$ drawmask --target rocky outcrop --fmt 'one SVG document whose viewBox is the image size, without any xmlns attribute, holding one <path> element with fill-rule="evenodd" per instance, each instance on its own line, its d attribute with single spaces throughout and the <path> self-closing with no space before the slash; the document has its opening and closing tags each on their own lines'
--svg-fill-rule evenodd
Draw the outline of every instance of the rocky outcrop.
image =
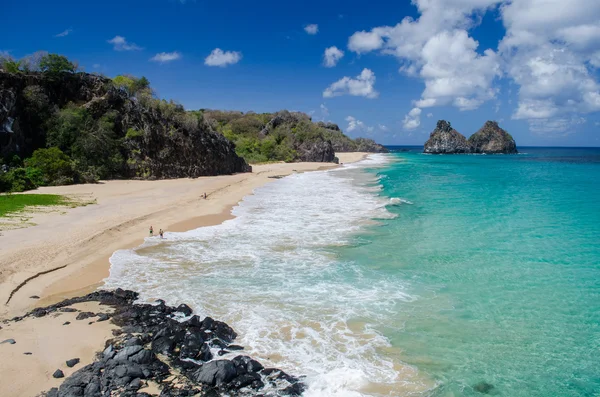
<svg viewBox="0 0 600 397">
<path fill-rule="evenodd" d="M 499 154 L 514 154 L 518 153 L 515 142 L 511 135 L 501 128 L 496 121 L 487 121 L 484 126 L 469 138 L 468 142 L 471 148 L 472 153 Z"/>
<path fill-rule="evenodd" d="M 49 121 L 58 111 L 68 105 L 85 111 L 95 123 L 103 117 L 110 117 L 111 138 L 120 145 L 117 150 L 120 164 L 114 166 L 113 177 L 138 178 L 158 178 L 194 177 L 252 171 L 250 166 L 235 151 L 235 146 L 222 135 L 214 131 L 202 117 L 185 112 L 182 106 L 148 97 L 145 101 L 131 96 L 122 89 L 114 87 L 110 79 L 85 73 L 67 73 L 48 75 L 42 73 L 24 74 L 11 74 L 0 71 L 0 156 L 19 155 L 22 159 L 30 156 L 33 151 L 47 146 L 46 138 Z"/>
<path fill-rule="evenodd" d="M 384 146 L 377 143 L 374 140 L 366 138 L 360 138 L 352 139 L 344 134 L 343 133 L 337 124 L 326 122 L 318 122 L 316 125 L 326 130 L 326 136 L 331 142 L 335 152 L 357 152 L 380 153 L 388 153 L 389 151 Z"/>
<path fill-rule="evenodd" d="M 354 150 L 358 152 L 379 153 L 389 153 L 388 149 L 382 145 L 375 142 L 374 140 L 366 138 L 356 138 L 354 141 L 356 145 L 356 150 Z"/>
<path fill-rule="evenodd" d="M 307 162 L 334 162 L 335 154 L 331 141 L 322 139 L 324 140 L 306 141 L 299 145 L 296 149 L 300 157 L 300 161 Z"/>
<path fill-rule="evenodd" d="M 267 123 L 260 133 L 261 136 L 267 136 L 273 130 L 281 125 L 286 124 L 296 124 L 303 121 L 306 122 L 311 122 L 311 118 L 307 114 L 299 112 L 290 112 L 286 110 L 282 110 L 274 114 L 273 118 Z"/>
<path fill-rule="evenodd" d="M 516 143 L 510 134 L 498 126 L 498 123 L 494 121 L 487 121 L 484 126 L 467 140 L 464 136 L 452 128 L 449 122 L 441 119 L 434 130 L 431 134 L 429 139 L 424 145 L 424 153 L 437 154 L 513 154 L 517 153 Z"/>
<path fill-rule="evenodd" d="M 83 396 L 90 397 L 113 396 L 132 397 L 147 396 L 145 387 L 151 382 L 158 386 L 161 396 L 263 396 L 267 397 L 284 396 L 300 396 L 306 388 L 300 379 L 275 368 L 266 368 L 259 362 L 246 355 L 236 353 L 242 347 L 230 344 L 238 336 L 233 329 L 226 324 L 208 317 L 201 319 L 186 305 L 175 307 L 167 306 L 164 301 L 158 301 L 154 304 L 133 304 L 139 295 L 133 292 L 118 289 L 114 291 L 98 291 L 83 297 L 70 299 L 11 320 L 19 321 L 28 316 L 35 316 L 42 312 L 48 315 L 65 310 L 68 306 L 82 302 L 95 301 L 114 307 L 114 312 L 110 314 L 112 322 L 120 328 L 113 331 L 115 338 L 108 341 L 93 363 L 83 367 L 65 379 L 61 385 L 43 394 L 48 397 L 60 397 Z M 59 368 L 60 374 L 57 378 L 65 376 Z"/>
<path fill-rule="evenodd" d="M 465 137 L 457 131 L 451 127 L 450 123 L 444 120 L 439 120 L 434 130 L 430 135 L 429 139 L 424 146 L 424 153 L 435 154 L 446 154 L 471 153 L 471 149 Z"/>
</svg>

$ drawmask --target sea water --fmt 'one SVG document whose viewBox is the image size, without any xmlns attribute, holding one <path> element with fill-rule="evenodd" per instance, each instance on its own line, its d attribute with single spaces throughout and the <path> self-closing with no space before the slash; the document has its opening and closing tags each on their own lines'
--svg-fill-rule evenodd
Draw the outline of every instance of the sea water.
<svg viewBox="0 0 600 397">
<path fill-rule="evenodd" d="M 108 287 L 123 287 L 140 291 L 142 300 L 165 299 L 169 304 L 188 303 L 202 315 L 210 315 L 233 326 L 247 354 L 306 378 L 308 396 L 482 396 L 481 391 L 500 396 L 600 396 L 600 149 L 560 149 L 526 148 L 523 154 L 511 156 L 429 156 L 413 150 L 371 156 L 368 160 L 333 170 L 290 175 L 258 189 L 232 210 L 237 217 L 220 225 L 179 233 L 166 233 L 166 240 L 148 239 L 139 249 L 118 251 L 113 255 Z"/>
</svg>

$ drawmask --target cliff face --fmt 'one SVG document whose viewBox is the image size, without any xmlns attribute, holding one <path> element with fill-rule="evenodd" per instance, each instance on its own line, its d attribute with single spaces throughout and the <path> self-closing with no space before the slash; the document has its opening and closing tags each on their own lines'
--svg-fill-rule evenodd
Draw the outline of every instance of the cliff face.
<svg viewBox="0 0 600 397">
<path fill-rule="evenodd" d="M 510 134 L 498 126 L 498 123 L 494 121 L 487 121 L 484 126 L 469 138 L 468 141 L 473 153 L 504 154 L 513 154 L 517 153 L 516 143 Z"/>
<path fill-rule="evenodd" d="M 429 140 L 424 144 L 424 153 L 437 154 L 468 154 L 472 153 L 479 154 L 513 154 L 517 153 L 516 143 L 510 134 L 498 126 L 498 123 L 494 121 L 487 121 L 484 126 L 467 140 L 463 135 L 459 133 L 451 127 L 450 123 L 444 120 L 440 120 L 431 135 Z"/>
<path fill-rule="evenodd" d="M 366 138 L 360 138 L 352 139 L 344 134 L 343 133 L 337 124 L 326 122 L 317 122 L 316 125 L 326 130 L 326 136 L 331 140 L 333 148 L 335 152 L 358 152 L 381 153 L 387 153 L 389 152 L 384 146 L 377 143 L 374 140 Z"/>
<path fill-rule="evenodd" d="M 50 75 L 40 73 L 28 74 L 11 74 L 0 71 L 0 155 L 5 157 L 16 154 L 23 158 L 30 156 L 34 150 L 50 146 L 49 131 L 54 128 L 54 138 L 64 142 L 64 133 L 69 127 L 70 117 L 79 120 L 88 129 L 72 128 L 73 149 L 94 152 L 90 146 L 96 137 L 101 149 L 112 145 L 110 177 L 170 178 L 179 177 L 193 177 L 252 171 L 246 162 L 235 153 L 235 146 L 222 135 L 214 131 L 206 121 L 196 115 L 185 112 L 181 106 L 151 98 L 137 98 L 114 86 L 110 79 L 83 73 L 65 73 Z M 69 154 L 69 148 L 60 148 Z M 67 114 L 60 115 L 66 108 Z"/>
<path fill-rule="evenodd" d="M 358 151 L 387 153 L 384 147 L 369 139 L 358 138 L 354 140 L 343 134 L 338 125 L 328 122 L 313 122 L 309 115 L 299 112 L 290 112 L 285 110 L 274 113 L 257 114 L 253 112 L 244 113 L 230 111 L 202 110 L 204 116 L 211 124 L 213 128 L 235 143 L 237 152 L 249 162 L 284 161 L 288 162 L 303 161 L 335 162 L 335 152 L 354 152 Z"/>
<path fill-rule="evenodd" d="M 437 154 L 446 154 L 471 153 L 471 149 L 465 137 L 457 131 L 451 127 L 450 123 L 444 120 L 439 120 L 435 129 L 430 135 L 429 139 L 424 146 L 424 153 Z"/>
</svg>

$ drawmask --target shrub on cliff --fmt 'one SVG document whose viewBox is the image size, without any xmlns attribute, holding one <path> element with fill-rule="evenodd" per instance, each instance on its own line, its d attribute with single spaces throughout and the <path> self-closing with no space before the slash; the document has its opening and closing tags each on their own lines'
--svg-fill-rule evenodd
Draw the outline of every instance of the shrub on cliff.
<svg viewBox="0 0 600 397">
<path fill-rule="evenodd" d="M 73 63 L 68 60 L 65 56 L 57 54 L 47 54 L 40 59 L 39 66 L 40 71 L 47 73 L 57 74 L 63 72 L 68 72 L 73 73 L 77 70 L 77 66 Z"/>
<path fill-rule="evenodd" d="M 37 186 L 47 185 L 68 184 L 73 183 L 74 174 L 71 163 L 71 159 L 57 147 L 53 147 L 45 149 L 39 149 L 34 152 L 31 158 L 24 161 L 28 171 L 28 178 Z"/>
<path fill-rule="evenodd" d="M 49 123 L 50 127 L 47 136 L 47 144 L 58 148 L 73 160 L 74 171 L 81 176 L 84 182 L 94 182 L 101 179 L 117 176 L 119 172 L 125 165 L 125 161 L 121 152 L 122 146 L 120 140 L 115 132 L 115 120 L 117 116 L 116 111 L 109 111 L 98 119 L 94 119 L 85 108 L 72 105 L 59 111 Z"/>
<path fill-rule="evenodd" d="M 39 186 L 43 185 L 41 178 L 41 174 L 39 170 L 32 168 L 24 168 L 15 168 L 5 173 L 0 174 L 0 191 L 15 192 L 20 192 L 37 188 Z"/>
</svg>

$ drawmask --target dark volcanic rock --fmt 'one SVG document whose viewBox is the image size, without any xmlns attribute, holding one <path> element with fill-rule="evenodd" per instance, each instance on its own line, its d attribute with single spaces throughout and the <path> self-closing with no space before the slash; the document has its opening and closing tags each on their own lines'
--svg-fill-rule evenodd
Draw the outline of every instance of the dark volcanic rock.
<svg viewBox="0 0 600 397">
<path fill-rule="evenodd" d="M 179 309 L 160 303 L 156 305 L 134 304 L 137 294 L 119 289 L 111 292 L 99 291 L 82 297 L 71 299 L 43 309 L 49 314 L 56 312 L 69 305 L 89 301 L 95 301 L 112 306 L 114 310 L 111 321 L 122 328 L 118 336 L 108 341 L 103 352 L 97 356 L 96 361 L 79 369 L 65 380 L 60 387 L 50 390 L 46 395 L 50 397 L 103 396 L 142 397 L 148 394 L 138 392 L 147 380 L 160 384 L 161 396 L 199 396 L 203 397 L 248 396 L 252 395 L 270 397 L 285 395 L 299 396 L 304 389 L 304 385 L 296 378 L 276 369 L 264 369 L 262 364 L 248 356 L 238 356 L 231 360 L 212 360 L 209 344 L 237 350 L 243 347 L 229 344 L 238 336 L 227 324 L 208 317 L 202 320 L 197 315 L 182 323 L 176 320 L 181 317 Z M 78 364 L 79 358 L 66 361 L 69 367 Z M 57 370 L 55 376 L 65 375 Z M 33 311 L 23 317 L 34 316 Z"/>
<path fill-rule="evenodd" d="M 53 374 L 52 376 L 55 378 L 63 378 L 64 376 L 64 372 L 59 369 L 57 369 Z"/>
<path fill-rule="evenodd" d="M 82 312 L 77 315 L 76 320 L 82 320 L 97 316 L 96 315 L 96 314 L 92 312 Z"/>
<path fill-rule="evenodd" d="M 180 304 L 176 309 L 176 311 L 182 313 L 186 316 L 188 316 L 192 315 L 193 311 L 189 306 L 185 304 Z"/>
<path fill-rule="evenodd" d="M 471 153 L 471 149 L 469 144 L 464 136 L 451 127 L 450 123 L 444 120 L 439 120 L 434 131 L 430 134 L 430 138 L 424 145 L 424 153 L 437 154 L 446 154 Z"/>
<path fill-rule="evenodd" d="M 74 358 L 66 361 L 66 365 L 70 368 L 75 366 L 76 365 L 80 362 L 80 359 L 78 358 Z"/>
<path fill-rule="evenodd" d="M 196 382 L 206 384 L 212 386 L 218 386 L 222 384 L 227 383 L 234 379 L 237 375 L 236 368 L 232 362 L 228 360 L 216 360 L 205 364 L 192 375 L 192 377 Z"/>
<path fill-rule="evenodd" d="M 71 73 L 49 74 L 35 72 L 14 74 L 0 71 L 0 157 L 16 154 L 23 158 L 29 157 L 36 149 L 47 147 L 48 122 L 56 112 L 71 103 L 85 110 L 95 121 L 108 114 L 116 114 L 113 131 L 116 138 L 123 140 L 121 151 L 123 156 L 122 169 L 117 176 L 131 178 L 161 178 L 194 177 L 245 172 L 251 172 L 251 167 L 236 154 L 234 144 L 212 129 L 209 123 L 184 111 L 183 107 L 172 104 L 166 109 L 167 102 L 158 103 L 131 97 L 123 90 L 115 87 L 110 78 L 84 73 Z M 125 136 L 130 129 L 137 131 L 138 135 L 130 139 Z"/>
<path fill-rule="evenodd" d="M 468 139 L 469 144 L 473 153 L 498 154 L 518 154 L 515 142 L 511 135 L 501 128 L 496 121 L 487 121 L 483 127 Z"/>
<path fill-rule="evenodd" d="M 306 162 L 333 162 L 335 157 L 335 153 L 331 141 L 323 139 L 322 140 L 316 139 L 310 141 L 306 141 L 297 146 L 296 149 L 298 152 L 301 161 Z"/>
</svg>

